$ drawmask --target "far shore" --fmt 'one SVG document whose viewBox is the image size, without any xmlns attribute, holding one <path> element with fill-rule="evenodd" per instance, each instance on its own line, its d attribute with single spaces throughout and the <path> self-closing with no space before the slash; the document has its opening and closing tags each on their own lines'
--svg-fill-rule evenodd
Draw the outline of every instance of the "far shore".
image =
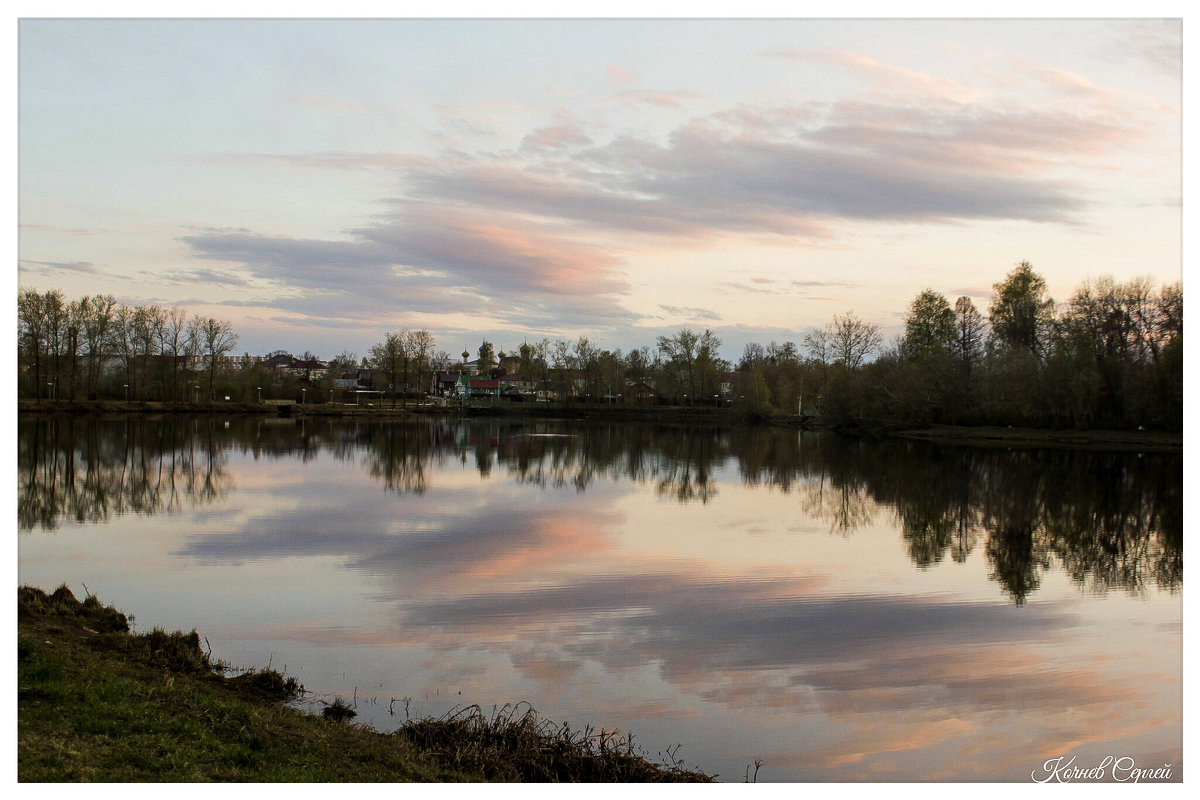
<svg viewBox="0 0 1200 800">
<path fill-rule="evenodd" d="M 380 419 L 414 418 L 420 416 L 454 416 L 646 422 L 673 424 L 705 424 L 762 425 L 811 430 L 835 430 L 817 417 L 776 414 L 772 415 L 750 414 L 738 408 L 667 406 L 625 406 L 574 404 L 518 404 L 490 406 L 445 407 L 428 404 L 375 405 L 279 403 L 248 404 L 229 401 L 171 402 L 105 401 L 18 401 L 18 416 L 69 415 L 77 416 L 143 414 L 178 415 L 258 415 L 293 417 L 330 417 Z M 834 432 L 855 436 L 894 437 L 942 443 L 981 446 L 1063 447 L 1166 452 L 1183 452 L 1183 435 L 1180 431 L 1041 429 L 999 426 L 932 425 L 920 428 L 881 424 L 865 430 L 838 430 Z"/>
<path fill-rule="evenodd" d="M 932 426 L 922 429 L 897 431 L 890 434 L 897 437 L 947 443 L 963 443 L 982 446 L 1039 446 L 1088 447 L 1105 449 L 1167 452 L 1183 450 L 1183 437 L 1181 433 L 1157 431 L 1067 430 L 1044 430 L 998 426 Z"/>
</svg>

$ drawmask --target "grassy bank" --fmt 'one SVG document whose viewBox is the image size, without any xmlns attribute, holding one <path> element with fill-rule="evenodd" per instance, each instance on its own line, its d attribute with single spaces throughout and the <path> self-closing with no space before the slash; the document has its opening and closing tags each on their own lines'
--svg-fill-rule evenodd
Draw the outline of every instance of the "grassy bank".
<svg viewBox="0 0 1200 800">
<path fill-rule="evenodd" d="M 344 719 L 350 714 L 338 703 L 319 716 L 281 705 L 303 688 L 271 670 L 226 677 L 223 665 L 210 661 L 196 633 L 131 633 L 127 616 L 90 596 L 81 603 L 65 586 L 50 594 L 29 586 L 18 589 L 18 779 L 23 782 L 179 782 L 618 781 L 641 782 L 710 780 L 709 776 L 674 765 L 654 764 L 625 741 L 604 733 L 558 726 L 525 707 L 507 707 L 488 715 L 474 706 L 443 718 L 411 721 L 395 733 L 385 734 Z"/>
</svg>

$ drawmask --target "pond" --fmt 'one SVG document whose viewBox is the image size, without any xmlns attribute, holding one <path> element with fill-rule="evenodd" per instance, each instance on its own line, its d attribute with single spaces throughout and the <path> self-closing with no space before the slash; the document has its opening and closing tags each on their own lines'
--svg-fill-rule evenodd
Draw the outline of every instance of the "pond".
<svg viewBox="0 0 1200 800">
<path fill-rule="evenodd" d="M 345 698 L 365 721 L 387 731 L 414 717 L 525 701 L 553 721 L 631 732 L 650 758 L 675 758 L 738 782 L 760 758 L 759 781 L 1027 781 L 1057 756 L 1094 766 L 1110 755 L 1182 777 L 1182 455 L 1055 449 L 954 447 L 903 441 L 863 441 L 789 430 L 548 421 L 431 419 L 415 422 L 133 417 L 20 419 L 18 427 L 19 581 L 50 590 L 64 583 L 135 615 L 135 628 L 197 629 L 215 657 L 240 666 L 274 667 L 303 682 L 314 704 Z"/>
</svg>

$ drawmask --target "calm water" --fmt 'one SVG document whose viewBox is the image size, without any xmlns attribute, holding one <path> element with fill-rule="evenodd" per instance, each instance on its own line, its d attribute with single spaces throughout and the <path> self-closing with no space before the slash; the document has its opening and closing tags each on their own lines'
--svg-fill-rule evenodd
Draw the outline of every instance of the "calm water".
<svg viewBox="0 0 1200 800">
<path fill-rule="evenodd" d="M 724 780 L 743 780 L 747 765 L 761 757 L 760 781 L 1024 780 L 1059 754 L 1091 766 L 1110 754 L 1181 775 L 1182 458 L 1174 455 L 935 447 L 924 443 L 862 442 L 788 431 L 481 421 L 408 424 L 266 419 L 21 420 L 18 477 L 19 579 L 50 590 L 64 582 L 136 615 L 135 628 L 199 629 L 217 657 L 237 665 L 272 666 L 298 678 L 321 700 L 357 698 L 359 720 L 394 729 L 407 713 L 440 715 L 456 705 L 528 702 L 554 721 L 629 730 L 651 757 L 666 749 Z"/>
</svg>

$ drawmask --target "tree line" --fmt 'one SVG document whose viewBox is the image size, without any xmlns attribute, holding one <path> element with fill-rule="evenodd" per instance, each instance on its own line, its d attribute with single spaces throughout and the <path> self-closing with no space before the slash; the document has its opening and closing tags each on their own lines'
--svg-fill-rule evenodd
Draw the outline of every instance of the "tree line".
<svg viewBox="0 0 1200 800">
<path fill-rule="evenodd" d="M 843 359 L 833 359 L 834 374 L 822 382 L 826 411 L 837 424 L 855 425 L 892 421 L 904 425 L 940 423 L 1042 427 L 1183 429 L 1183 293 L 1179 281 L 1156 288 L 1151 278 L 1136 278 L 1120 284 L 1108 276 L 1086 281 L 1061 305 L 1047 295 L 1045 280 L 1024 260 L 995 285 L 986 318 L 968 297 L 959 297 L 952 307 L 946 297 L 930 289 L 922 290 L 908 307 L 904 333 L 889 345 L 873 342 L 879 353 L 870 363 L 852 367 Z"/>
<path fill-rule="evenodd" d="M 479 371 L 492 377 L 509 371 L 579 402 L 633 402 L 650 398 L 664 404 L 732 406 L 748 414 L 818 414 L 839 426 L 951 424 L 1183 429 L 1182 283 L 1157 286 L 1147 277 L 1118 283 L 1109 276 L 1087 281 L 1062 305 L 1047 296 L 1045 279 L 1023 261 L 995 284 L 986 315 L 965 295 L 953 302 L 933 289 L 922 290 L 908 305 L 903 334 L 886 343 L 878 327 L 847 311 L 795 342 L 748 343 L 735 365 L 720 357 L 721 340 L 714 331 L 685 328 L 627 352 L 602 348 L 587 338 L 526 341 L 507 354 L 484 339 L 477 350 Z M 202 384 L 209 400 L 225 395 L 246 403 L 265 397 L 319 400 L 333 397 L 333 377 L 347 370 L 368 369 L 375 388 L 401 404 L 426 393 L 434 372 L 460 368 L 425 329 L 390 331 L 361 358 L 347 350 L 330 360 L 325 376 L 268 371 L 262 364 L 247 364 L 239 371 L 221 369 L 239 339 L 229 322 L 187 313 L 179 307 L 125 306 L 102 294 L 66 303 L 61 292 L 28 290 L 18 295 L 19 394 L 24 398 L 174 400 L 195 399 Z M 303 361 L 311 367 L 317 357 L 307 352 Z"/>
<path fill-rule="evenodd" d="M 238 338 L 230 322 L 188 313 L 181 307 L 118 304 L 112 295 L 87 296 L 68 302 L 60 290 L 40 291 L 29 289 L 18 292 L 18 397 L 72 401 L 122 397 L 132 400 L 184 401 L 197 399 L 201 379 L 205 384 L 205 396 L 211 401 L 216 395 L 218 372 L 222 360 L 236 345 Z"/>
</svg>

